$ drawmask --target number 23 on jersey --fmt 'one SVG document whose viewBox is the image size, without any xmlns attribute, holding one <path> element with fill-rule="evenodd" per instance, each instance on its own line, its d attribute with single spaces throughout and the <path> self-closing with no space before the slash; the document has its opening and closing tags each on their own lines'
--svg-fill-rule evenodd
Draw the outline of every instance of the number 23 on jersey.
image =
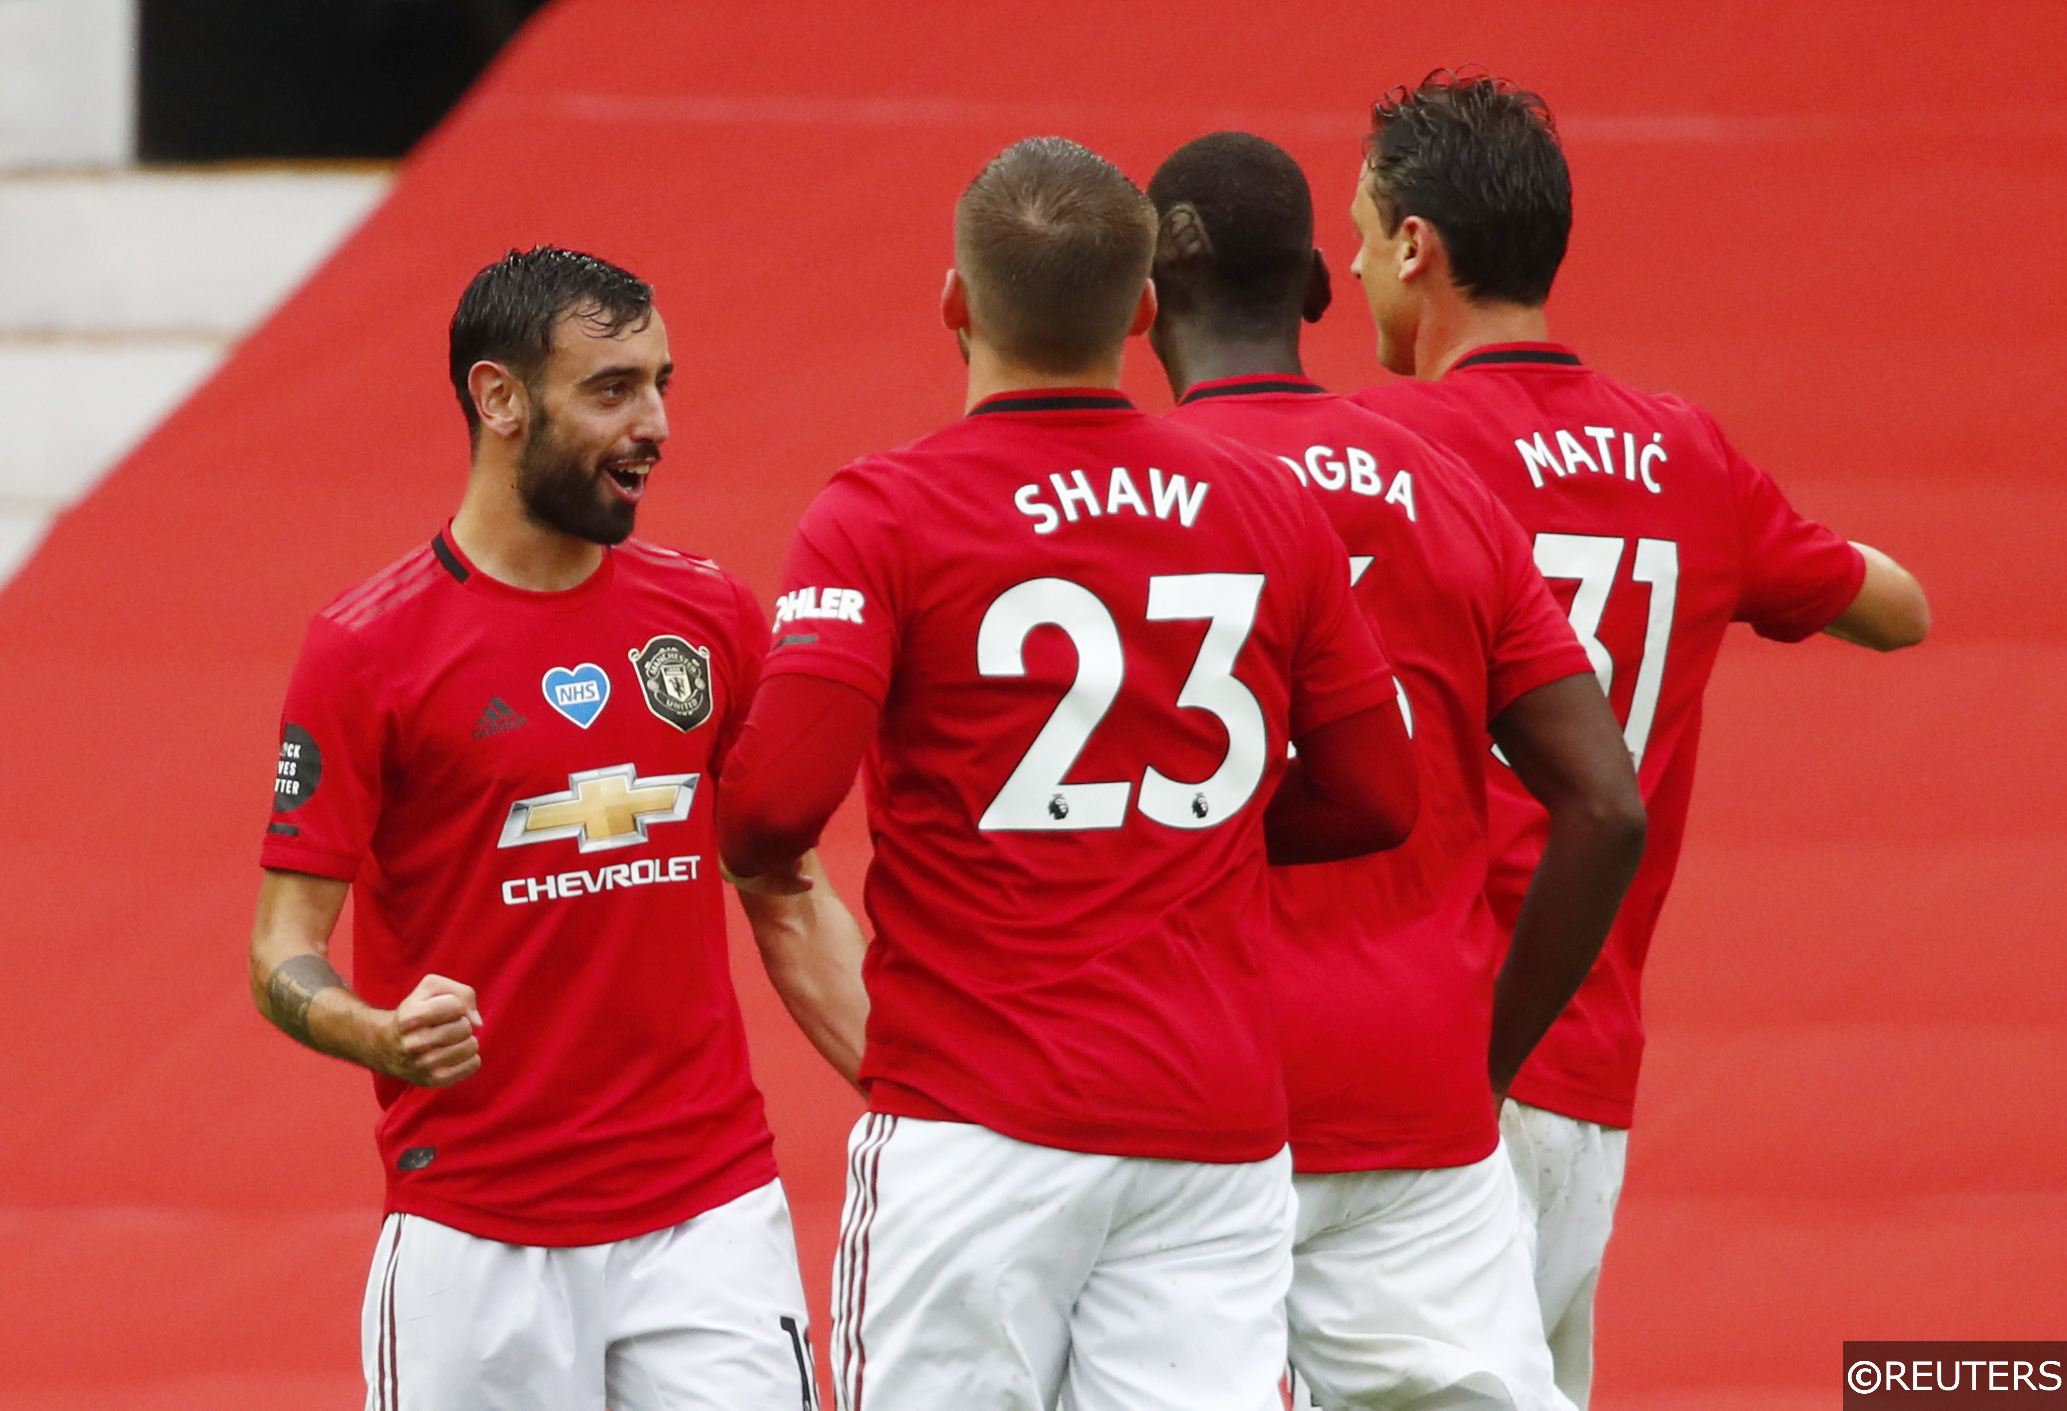
<svg viewBox="0 0 2067 1411">
<path fill-rule="evenodd" d="M 1110 609 L 1092 591 L 1069 579 L 1046 577 L 1024 581 L 1003 592 L 986 611 L 978 631 L 977 662 L 980 675 L 996 678 L 1025 676 L 1025 641 L 1038 626 L 1058 626 L 1070 639 L 1078 657 L 1075 679 L 979 820 L 984 831 L 1074 831 L 1122 827 L 1131 801 L 1145 817 L 1174 828 L 1197 830 L 1216 826 L 1237 814 L 1251 799 L 1263 778 L 1268 747 L 1267 721 L 1254 695 L 1232 672 L 1252 630 L 1265 580 L 1262 574 L 1201 573 L 1150 577 L 1146 621 L 1205 621 L 1210 624 L 1175 705 L 1208 711 L 1225 727 L 1229 747 L 1217 768 L 1200 783 L 1176 780 L 1147 765 L 1136 788 L 1132 780 L 1062 783 L 1120 693 L 1126 672 L 1120 627 Z"/>
</svg>

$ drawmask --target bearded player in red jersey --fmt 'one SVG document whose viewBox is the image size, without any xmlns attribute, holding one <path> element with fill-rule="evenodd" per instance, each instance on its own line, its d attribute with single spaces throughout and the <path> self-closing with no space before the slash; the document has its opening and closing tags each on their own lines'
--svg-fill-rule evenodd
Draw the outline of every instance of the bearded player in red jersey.
<svg viewBox="0 0 2067 1411">
<path fill-rule="evenodd" d="M 1620 1184 L 1643 1042 L 1638 993 L 1641 967 L 1679 856 L 1693 774 L 1703 691 L 1728 624 L 1743 620 L 1771 639 L 1794 642 L 1819 632 L 1884 651 L 1914 644 L 1928 631 L 1928 608 L 1915 580 L 1891 560 L 1795 513 L 1777 486 L 1732 447 L 1709 414 L 1677 397 L 1646 394 L 1588 368 L 1571 349 L 1549 341 L 1543 307 L 1565 250 L 1571 219 L 1569 174 L 1542 99 L 1496 79 L 1439 74 L 1376 104 L 1352 213 L 1363 244 L 1353 265 L 1376 323 L 1381 363 L 1410 379 L 1367 388 L 1356 399 L 1459 454 L 1532 534 L 1535 561 L 1563 602 L 1617 715 L 1650 813 L 1649 847 L 1600 960 L 1571 1005 L 1521 1070 L 1502 1122 L 1537 1223 L 1538 1289 L 1562 1387 L 1583 1405 L 1590 1385 L 1593 1294 Z M 1494 776 L 1495 864 L 1489 890 L 1497 916 L 1512 927 L 1544 845 L 1544 812 L 1508 770 Z"/>
<path fill-rule="evenodd" d="M 1352 597 L 1342 550 L 1320 511 L 1266 455 L 1144 416 L 1118 391 L 1125 340 L 1153 321 L 1153 208 L 1117 168 L 1076 144 L 1053 138 L 1015 144 L 987 167 L 961 197 L 943 313 L 969 358 L 967 417 L 935 435 L 841 470 L 801 521 L 764 677 L 721 804 L 720 845 L 733 872 L 778 887 L 847 789 L 866 750 L 872 860 L 865 1083 L 871 1110 L 856 1130 L 835 1292 L 834 1366 L 845 1411 L 1265 1411 L 1281 1373 L 1292 1217 L 1285 1098 L 1270 984 L 1266 858 L 1324 860 L 1396 844 L 1411 824 L 1418 792 L 1390 669 Z"/>
<path fill-rule="evenodd" d="M 472 469 L 458 513 L 426 546 L 330 605 L 312 623 L 288 693 L 251 962 L 253 994 L 265 1017 L 299 1042 L 374 1070 L 388 1205 L 361 1321 L 368 1411 L 583 1408 L 793 1411 L 813 1403 L 804 1300 L 786 1205 L 729 975 L 710 799 L 758 676 L 766 621 L 744 586 L 711 562 L 626 538 L 669 429 L 663 399 L 672 368 L 664 324 L 643 281 L 590 256 L 543 247 L 490 265 L 467 288 L 451 326 L 450 375 L 473 436 Z M 776 971 L 860 949 L 860 931 L 828 890 L 793 899 L 747 898 L 749 915 Z M 356 885 L 354 987 L 325 959 L 332 928 Z"/>
<path fill-rule="evenodd" d="M 1150 337 L 1180 402 L 1170 419 L 1235 437 L 1277 455 L 1323 508 L 1346 545 L 1357 597 L 1383 628 L 1422 763 L 1422 818 L 1408 844 L 1390 853 L 1323 866 L 1272 869 L 1271 888 L 1278 933 L 1272 968 L 1283 1015 L 1298 1219 L 1288 1317 L 1296 1404 L 1339 1408 L 1417 1405 L 1570 1411 L 1552 1379 L 1512 1167 L 1500 1146 L 1498 1102 L 1523 1058 L 1587 975 L 1641 854 L 1645 820 L 1632 767 L 1586 656 L 1533 564 L 1523 531 L 1466 468 L 1419 437 L 1305 378 L 1300 359 L 1300 323 L 1320 319 L 1332 299 L 1327 265 L 1314 245 L 1311 190 L 1294 159 L 1262 138 L 1230 131 L 1187 143 L 1164 162 L 1148 188 L 1161 220 L 1154 273 L 1160 310 Z M 1549 819 L 1548 845 L 1505 957 L 1486 899 L 1488 740 L 1497 739 Z"/>
</svg>

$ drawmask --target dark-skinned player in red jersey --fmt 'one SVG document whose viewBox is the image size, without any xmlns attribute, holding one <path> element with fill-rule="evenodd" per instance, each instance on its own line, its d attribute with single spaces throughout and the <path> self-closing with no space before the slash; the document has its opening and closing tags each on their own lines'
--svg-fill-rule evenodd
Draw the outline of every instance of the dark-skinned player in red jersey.
<svg viewBox="0 0 2067 1411">
<path fill-rule="evenodd" d="M 1548 110 L 1539 97 L 1497 79 L 1437 74 L 1376 104 L 1351 212 L 1362 242 L 1352 269 L 1363 285 L 1384 367 L 1408 379 L 1368 387 L 1356 399 L 1460 455 L 1532 536 L 1535 561 L 1565 606 L 1622 726 L 1651 820 L 1647 852 L 1594 972 L 1517 1076 L 1502 1123 L 1537 1225 L 1537 1282 L 1561 1385 L 1582 1405 L 1590 1389 L 1592 1299 L 1621 1181 L 1643 1042 L 1639 1000 L 1640 972 L 1680 851 L 1694 769 L 1702 694 L 1728 624 L 1741 620 L 1773 640 L 1796 641 L 1820 632 L 1883 651 L 1918 643 L 1928 631 L 1928 607 L 1916 581 L 1889 558 L 1796 514 L 1774 482 L 1736 451 L 1707 412 L 1677 397 L 1647 394 L 1589 368 L 1572 349 L 1549 341 L 1544 305 L 1565 250 L 1572 216 L 1569 176 Z M 1544 845 L 1545 814 L 1509 770 L 1494 774 L 1495 863 L 1488 892 L 1502 924 L 1512 926 Z"/>
<path fill-rule="evenodd" d="M 867 804 L 874 843 L 864 1083 L 871 1110 L 855 1131 L 835 1297 L 833 1364 L 846 1411 L 1264 1411 L 1282 1368 L 1293 1212 L 1285 1098 L 1270 982 L 1267 859 L 1327 861 L 1397 844 L 1411 826 L 1419 791 L 1390 668 L 1352 595 L 1341 546 L 1318 509 L 1267 455 L 1141 414 L 1118 390 L 1125 341 L 1153 321 L 1153 208 L 1117 168 L 1076 144 L 1050 137 L 1013 145 L 961 197 L 943 314 L 968 356 L 967 417 L 932 436 L 842 469 L 805 514 L 790 555 L 768 665 L 719 807 L 725 863 L 751 884 L 782 888 L 867 755 Z"/>
<path fill-rule="evenodd" d="M 373 1070 L 388 1204 L 361 1318 L 368 1411 L 810 1407 L 813 1401 L 804 1300 L 788 1215 L 729 973 L 711 803 L 765 653 L 765 617 L 743 585 L 710 561 L 627 538 L 667 435 L 667 329 L 644 282 L 596 258 L 545 246 L 489 265 L 464 292 L 450 330 L 450 375 L 472 436 L 472 467 L 458 512 L 426 545 L 333 603 L 312 622 L 288 695 L 251 957 L 252 993 L 265 1016 L 298 1042 Z M 742 899 L 772 971 L 793 988 L 819 974 L 837 1012 L 835 960 L 860 954 L 860 930 L 827 888 L 801 895 Z M 353 986 L 328 964 L 328 943 L 348 891 L 356 888 Z"/>
<path fill-rule="evenodd" d="M 1302 375 L 1301 322 L 1319 320 L 1331 302 L 1329 271 L 1314 243 L 1311 191 L 1296 161 L 1263 138 L 1227 131 L 1190 142 L 1163 162 L 1148 189 L 1161 220 L 1154 273 L 1160 312 L 1149 336 L 1180 402 L 1170 419 L 1237 438 L 1277 455 L 1324 510 L 1346 546 L 1356 595 L 1384 632 L 1422 764 L 1422 820 L 1402 849 L 1329 865 L 1272 869 L 1277 938 L 1271 966 L 1283 1015 L 1299 1214 L 1288 1316 L 1296 1404 L 1331 1408 L 1419 1405 L 1570 1411 L 1552 1378 L 1512 1168 L 1500 1145 L 1498 1102 L 1523 1059 L 1587 975 L 1641 854 L 1645 820 L 1631 764 L 1587 658 L 1532 562 L 1528 541 L 1509 513 L 1449 454 Z M 1486 783 L 1494 738 L 1548 814 L 1549 842 L 1505 957 L 1484 892 L 1489 858 Z"/>
</svg>

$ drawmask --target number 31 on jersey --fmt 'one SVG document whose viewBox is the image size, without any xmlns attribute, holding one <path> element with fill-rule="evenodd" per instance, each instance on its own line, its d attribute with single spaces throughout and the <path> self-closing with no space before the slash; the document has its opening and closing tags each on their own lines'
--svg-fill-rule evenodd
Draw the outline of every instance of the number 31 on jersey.
<svg viewBox="0 0 2067 1411">
<path fill-rule="evenodd" d="M 1544 578 L 1577 580 L 1569 620 L 1596 673 L 1604 694 L 1611 693 L 1616 665 L 1613 655 L 1597 635 L 1628 543 L 1619 537 L 1543 533 L 1536 535 L 1533 559 Z M 1651 588 L 1645 633 L 1623 737 L 1634 764 L 1641 764 L 1653 724 L 1663 682 L 1679 576 L 1678 545 L 1671 540 L 1638 538 L 1631 579 Z"/>
</svg>

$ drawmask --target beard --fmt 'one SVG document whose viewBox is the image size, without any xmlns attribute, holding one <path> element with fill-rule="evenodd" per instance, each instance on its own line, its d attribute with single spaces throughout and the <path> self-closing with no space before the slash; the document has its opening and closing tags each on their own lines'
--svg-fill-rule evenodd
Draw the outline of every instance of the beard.
<svg viewBox="0 0 2067 1411">
<path fill-rule="evenodd" d="M 562 443 L 550 418 L 540 419 L 520 452 L 516 487 L 528 517 L 542 527 L 603 546 L 616 545 L 632 534 L 638 506 L 602 493 L 605 473 L 597 462 Z"/>
</svg>

